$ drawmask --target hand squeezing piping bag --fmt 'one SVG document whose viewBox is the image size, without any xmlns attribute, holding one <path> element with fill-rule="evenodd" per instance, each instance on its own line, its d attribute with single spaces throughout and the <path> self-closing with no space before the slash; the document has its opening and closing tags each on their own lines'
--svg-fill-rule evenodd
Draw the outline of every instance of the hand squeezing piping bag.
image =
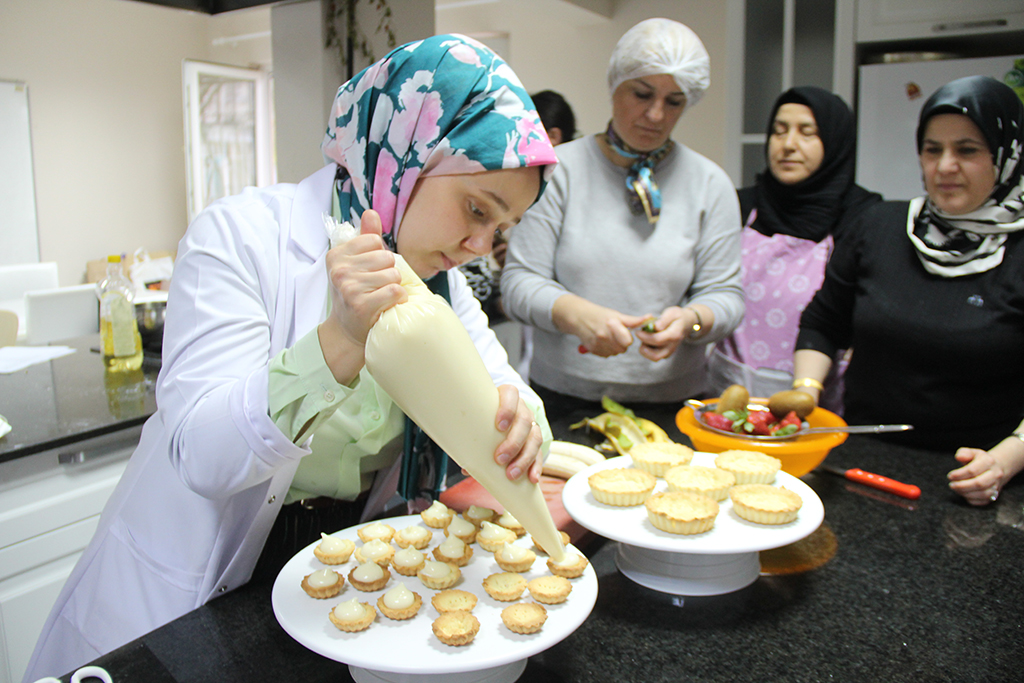
<svg viewBox="0 0 1024 683">
<path fill-rule="evenodd" d="M 396 264 L 402 274 L 402 285 L 408 292 L 408 300 L 385 311 L 370 330 L 366 341 L 365 360 L 369 373 L 407 415 L 517 519 L 541 547 L 548 549 L 552 559 L 559 562 L 564 556 L 563 545 L 539 486 L 531 482 L 525 474 L 515 481 L 508 480 L 504 467 L 494 462 L 494 451 L 506 436 L 494 426 L 499 403 L 498 391 L 468 333 L 451 307 L 443 298 L 431 292 L 400 255 L 396 255 Z"/>
</svg>

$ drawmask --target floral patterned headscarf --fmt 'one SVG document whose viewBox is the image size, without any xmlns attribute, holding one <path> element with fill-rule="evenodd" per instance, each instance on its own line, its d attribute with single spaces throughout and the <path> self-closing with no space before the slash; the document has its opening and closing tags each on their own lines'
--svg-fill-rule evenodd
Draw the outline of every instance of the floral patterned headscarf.
<svg viewBox="0 0 1024 683">
<path fill-rule="evenodd" d="M 385 241 L 394 250 L 398 230 L 416 180 L 421 176 L 465 174 L 520 167 L 545 166 L 538 198 L 558 161 L 531 99 L 510 67 L 485 45 L 461 35 L 440 35 L 399 47 L 340 87 L 330 113 L 328 128 L 321 148 L 326 160 L 339 163 L 338 190 L 341 218 L 358 227 L 362 212 L 370 207 L 380 213 Z"/>
</svg>

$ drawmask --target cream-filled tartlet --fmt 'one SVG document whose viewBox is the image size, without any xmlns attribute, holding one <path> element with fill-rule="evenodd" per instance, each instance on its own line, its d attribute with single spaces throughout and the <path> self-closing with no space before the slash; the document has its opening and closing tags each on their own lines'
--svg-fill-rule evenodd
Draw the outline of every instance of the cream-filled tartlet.
<svg viewBox="0 0 1024 683">
<path fill-rule="evenodd" d="M 571 540 L 569 534 L 563 531 L 559 531 L 559 536 L 563 546 L 567 546 Z M 533 540 L 533 547 L 539 552 L 546 554 L 551 554 L 539 544 L 535 538 L 531 540 Z"/>
<path fill-rule="evenodd" d="M 471 612 L 475 607 L 478 601 L 477 597 L 474 594 L 467 591 L 456 589 L 448 589 L 437 593 L 431 598 L 431 605 L 440 613 L 459 611 L 466 611 Z"/>
<path fill-rule="evenodd" d="M 436 499 L 428 508 L 420 513 L 421 518 L 428 527 L 441 529 L 448 525 L 455 513 L 440 501 Z"/>
<path fill-rule="evenodd" d="M 582 575 L 589 564 L 587 558 L 577 552 L 568 550 L 568 549 L 561 561 L 556 562 L 555 560 L 549 558 L 546 565 L 553 575 L 570 579 L 577 578 Z"/>
<path fill-rule="evenodd" d="M 406 620 L 416 616 L 422 604 L 422 600 L 420 596 L 407 588 L 403 583 L 399 583 L 379 597 L 377 601 L 377 607 L 384 616 L 393 620 Z"/>
<path fill-rule="evenodd" d="M 512 572 L 525 572 L 529 570 L 533 564 L 536 558 L 536 554 L 532 550 L 510 543 L 505 543 L 494 553 L 494 557 L 497 563 L 502 570 Z"/>
<path fill-rule="evenodd" d="M 497 524 L 516 533 L 517 537 L 525 536 L 525 529 L 521 523 L 512 515 L 506 511 L 498 517 L 495 521 Z"/>
<path fill-rule="evenodd" d="M 483 521 L 492 521 L 498 516 L 496 511 L 490 508 L 475 505 L 471 505 L 462 515 L 464 519 L 479 527 Z"/>
<path fill-rule="evenodd" d="M 333 597 L 340 593 L 344 584 L 344 577 L 339 573 L 329 568 L 325 568 L 304 576 L 301 586 L 306 593 L 312 597 L 318 599 L 325 599 Z"/>
<path fill-rule="evenodd" d="M 455 564 L 439 561 L 427 560 L 422 568 L 417 572 L 417 576 L 425 586 L 434 590 L 441 590 L 452 587 L 458 581 L 461 576 L 461 570 Z"/>
<path fill-rule="evenodd" d="M 384 567 L 389 565 L 394 554 L 395 550 L 390 544 L 378 539 L 374 539 L 355 549 L 354 555 L 356 560 L 361 563 L 366 562 L 375 562 Z"/>
<path fill-rule="evenodd" d="M 374 591 L 382 589 L 387 583 L 390 578 L 390 571 L 375 562 L 365 562 L 352 569 L 348 576 L 349 583 L 358 590 L 366 592 Z"/>
<path fill-rule="evenodd" d="M 365 543 L 375 540 L 380 540 L 386 543 L 390 542 L 395 533 L 395 529 L 391 526 L 378 521 L 379 522 L 373 522 L 357 530 L 358 537 Z"/>
<path fill-rule="evenodd" d="M 432 539 L 432 532 L 424 527 L 416 525 L 411 525 L 396 532 L 393 539 L 396 544 L 401 548 L 413 547 L 417 549 L 423 549 L 429 544 Z"/>
<path fill-rule="evenodd" d="M 391 565 L 396 572 L 404 576 L 416 576 L 417 572 L 422 568 L 426 560 L 426 556 L 424 552 L 414 547 L 409 547 L 396 551 L 391 561 Z"/>
<path fill-rule="evenodd" d="M 475 539 L 479 528 L 471 522 L 460 517 L 453 517 L 450 522 L 445 528 L 444 533 L 447 536 L 455 536 L 467 543 L 472 543 Z"/>
<path fill-rule="evenodd" d="M 510 602 L 518 599 L 526 588 L 527 582 L 525 578 L 518 573 L 512 572 L 503 572 L 490 575 L 484 579 L 482 585 L 487 593 L 496 600 L 504 602 Z"/>
<path fill-rule="evenodd" d="M 329 619 L 338 629 L 348 632 L 356 632 L 364 630 L 369 627 L 376 617 L 376 610 L 368 603 L 360 603 L 354 598 L 336 606 L 329 614 Z"/>
<path fill-rule="evenodd" d="M 538 602 L 549 604 L 556 604 L 564 602 L 568 597 L 572 589 L 572 585 L 566 578 L 557 576 L 543 576 L 528 581 L 527 588 L 534 599 Z"/>
<path fill-rule="evenodd" d="M 466 565 L 472 557 L 473 553 L 472 547 L 457 536 L 449 536 L 439 545 L 433 549 L 433 555 L 436 560 L 443 562 L 448 562 L 460 567 Z"/>
<path fill-rule="evenodd" d="M 321 542 L 315 547 L 313 551 L 316 558 L 323 563 L 331 565 L 342 564 L 348 561 L 355 548 L 354 542 L 348 539 L 340 539 L 321 532 Z"/>
<path fill-rule="evenodd" d="M 480 547 L 489 552 L 494 552 L 500 548 L 504 543 L 509 543 L 515 541 L 517 537 L 515 532 L 492 522 L 484 521 L 481 525 L 480 530 L 476 536 L 476 541 Z"/>
</svg>

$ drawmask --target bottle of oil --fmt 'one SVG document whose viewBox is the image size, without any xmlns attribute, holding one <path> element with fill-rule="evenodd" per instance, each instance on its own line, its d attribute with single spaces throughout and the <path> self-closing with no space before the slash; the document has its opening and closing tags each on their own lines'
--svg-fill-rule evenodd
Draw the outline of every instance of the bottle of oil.
<svg viewBox="0 0 1024 683">
<path fill-rule="evenodd" d="M 97 285 L 97 292 L 100 299 L 100 330 L 104 361 L 108 372 L 127 372 L 140 369 L 143 359 L 142 344 L 134 309 L 134 287 L 123 271 L 119 255 L 108 256 L 107 277 Z"/>
</svg>

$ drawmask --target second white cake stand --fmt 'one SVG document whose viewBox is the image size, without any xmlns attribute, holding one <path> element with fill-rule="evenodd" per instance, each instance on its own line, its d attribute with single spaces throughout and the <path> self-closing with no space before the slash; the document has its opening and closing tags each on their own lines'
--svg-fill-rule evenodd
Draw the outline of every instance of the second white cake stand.
<svg viewBox="0 0 1024 683">
<path fill-rule="evenodd" d="M 629 456 L 620 456 L 592 466 L 572 477 L 563 488 L 563 504 L 570 516 L 582 526 L 600 535 L 619 542 L 615 563 L 621 572 L 636 583 L 661 592 L 685 596 L 716 595 L 736 591 L 758 579 L 760 567 L 758 552 L 783 546 L 807 537 L 819 527 L 824 518 L 823 505 L 814 491 L 802 481 L 782 471 L 777 474 L 774 485 L 784 487 L 800 495 L 803 504 L 795 521 L 781 525 L 765 525 L 749 522 L 737 516 L 729 499 L 720 502 L 720 510 L 713 529 L 707 533 L 691 536 L 672 534 L 656 529 L 648 519 L 645 506 L 617 507 L 599 503 L 590 491 L 588 477 L 601 469 L 632 466 Z M 714 454 L 695 453 L 692 465 L 714 466 Z M 659 478 L 655 491 L 667 490 L 666 482 Z"/>
</svg>

